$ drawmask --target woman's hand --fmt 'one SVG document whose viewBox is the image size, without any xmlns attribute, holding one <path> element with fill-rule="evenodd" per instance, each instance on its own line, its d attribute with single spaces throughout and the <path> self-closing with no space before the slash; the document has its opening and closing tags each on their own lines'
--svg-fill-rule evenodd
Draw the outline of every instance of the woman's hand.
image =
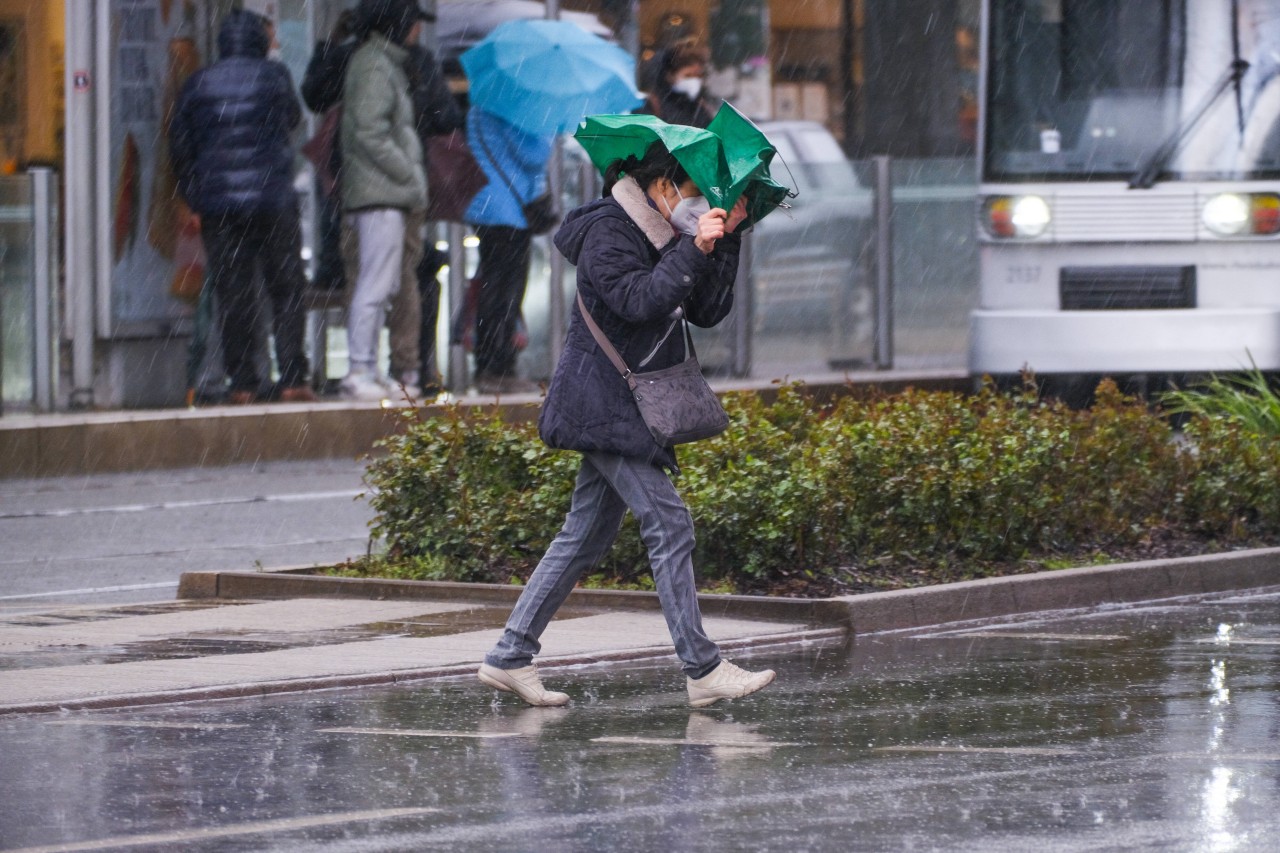
<svg viewBox="0 0 1280 853">
<path fill-rule="evenodd" d="M 722 208 L 713 208 L 698 219 L 698 232 L 695 238 L 695 245 L 705 254 L 709 254 L 714 250 L 716 241 L 725 235 L 727 212 Z"/>
<path fill-rule="evenodd" d="M 745 195 L 739 198 L 728 215 L 726 225 L 726 230 L 731 233 L 736 231 L 738 227 L 747 217 L 747 199 Z"/>
<path fill-rule="evenodd" d="M 747 217 L 747 202 L 744 195 L 735 203 L 732 210 L 727 212 L 722 208 L 713 208 L 700 218 L 698 224 L 698 233 L 695 239 L 695 245 L 705 254 L 709 254 L 714 250 L 716 241 L 726 234 L 734 231 Z"/>
</svg>

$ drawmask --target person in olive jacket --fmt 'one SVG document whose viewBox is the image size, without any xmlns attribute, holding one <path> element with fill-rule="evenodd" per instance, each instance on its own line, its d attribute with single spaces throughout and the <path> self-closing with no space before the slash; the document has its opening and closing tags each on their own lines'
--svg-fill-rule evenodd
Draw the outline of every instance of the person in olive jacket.
<svg viewBox="0 0 1280 853">
<path fill-rule="evenodd" d="M 280 377 L 277 396 L 286 401 L 312 401 L 316 397 L 307 384 L 309 368 L 304 349 L 305 312 L 303 299 L 306 282 L 302 265 L 298 200 L 293 187 L 293 149 L 289 134 L 301 121 L 301 110 L 287 67 L 267 59 L 273 36 L 269 21 L 256 13 L 236 9 L 225 18 L 218 35 L 219 61 L 192 74 L 179 94 L 170 128 L 170 154 L 180 194 L 199 216 L 208 263 L 208 279 L 219 304 L 224 363 L 231 382 L 228 401 L 249 404 L 270 391 L 256 364 L 258 316 L 261 308 L 254 277 L 254 264 L 259 261 L 272 307 L 273 326 Z"/>
<path fill-rule="evenodd" d="M 355 229 L 359 248 L 358 272 L 350 301 L 347 326 L 350 368 L 340 387 L 343 396 L 356 400 L 378 400 L 390 394 L 390 387 L 378 370 L 378 339 L 390 301 L 401 286 L 402 268 L 415 269 L 419 257 L 406 257 L 406 252 L 421 254 L 421 240 L 406 241 L 407 228 L 420 221 L 426 206 L 426 182 L 422 145 L 416 129 L 416 117 L 406 65 L 409 58 L 408 43 L 416 39 L 426 15 L 413 0 L 363 0 L 357 12 L 370 33 L 351 57 L 344 77 L 341 131 L 343 206 Z M 407 350 L 416 363 L 418 342 L 416 335 Z"/>
<path fill-rule="evenodd" d="M 773 681 L 774 671 L 749 672 L 721 659 L 718 646 L 704 632 L 696 592 L 692 561 L 694 534 L 692 520 L 669 475 L 677 466 L 673 447 L 659 445 L 646 426 L 624 378 L 602 350 L 575 305 L 564 349 L 539 416 L 539 433 L 548 446 L 581 452 L 582 462 L 566 520 L 522 592 L 497 643 L 476 673 L 484 684 L 516 694 L 531 705 L 564 705 L 570 696 L 544 688 L 532 660 L 541 648 L 539 637 L 584 572 L 593 567 L 610 548 L 628 509 L 637 518 L 677 657 L 686 675 L 689 703 L 696 708 L 755 692 Z M 634 156 L 613 163 L 605 174 L 605 197 L 571 212 L 554 237 L 556 247 L 577 267 L 577 288 L 583 305 L 628 365 L 649 372 L 673 366 L 686 358 L 680 317 L 700 326 L 715 326 L 731 310 L 741 239 L 734 231 L 746 216 L 745 200 L 729 211 L 708 208 L 695 184 L 661 142 L 654 142 L 641 160 Z M 695 218 L 681 215 L 681 204 L 707 211 Z"/>
</svg>

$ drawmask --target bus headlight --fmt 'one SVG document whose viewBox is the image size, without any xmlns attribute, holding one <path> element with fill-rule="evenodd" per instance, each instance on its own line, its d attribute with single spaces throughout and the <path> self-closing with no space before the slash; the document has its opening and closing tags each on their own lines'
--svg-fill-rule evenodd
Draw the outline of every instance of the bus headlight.
<svg viewBox="0 0 1280 853">
<path fill-rule="evenodd" d="M 997 196 L 988 198 L 983 205 L 983 226 L 990 236 L 1000 238 L 1034 238 L 1044 235 L 1051 221 L 1050 207 L 1044 198 L 1034 195 L 1019 196 Z"/>
<path fill-rule="evenodd" d="M 1222 193 L 1213 196 L 1206 202 L 1202 211 L 1202 222 L 1209 231 L 1218 236 L 1269 235 L 1280 233 L 1280 195 L 1272 193 Z"/>
<path fill-rule="evenodd" d="M 1213 233 L 1222 236 L 1232 236 L 1247 232 L 1250 222 L 1250 204 L 1247 195 L 1232 193 L 1221 193 L 1210 198 L 1203 207 L 1202 220 L 1205 226 Z"/>
</svg>

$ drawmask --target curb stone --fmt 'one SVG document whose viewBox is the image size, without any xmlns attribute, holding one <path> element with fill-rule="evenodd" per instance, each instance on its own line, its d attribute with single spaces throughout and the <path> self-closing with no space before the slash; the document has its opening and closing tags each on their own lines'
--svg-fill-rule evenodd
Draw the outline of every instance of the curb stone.
<svg viewBox="0 0 1280 853">
<path fill-rule="evenodd" d="M 734 595 L 700 594 L 699 600 L 705 615 L 796 622 L 814 626 L 840 626 L 856 634 L 928 627 L 947 623 L 1048 611 L 1137 602 L 1280 585 L 1280 547 L 1217 554 L 1066 569 L 824 599 L 802 599 Z M 513 604 L 523 587 L 510 585 L 326 577 L 289 570 L 270 572 L 210 572 L 182 574 L 177 598 L 194 599 L 221 598 L 251 599 L 329 597 L 454 600 Z M 581 607 L 660 610 L 656 592 L 575 589 L 567 603 Z"/>
</svg>

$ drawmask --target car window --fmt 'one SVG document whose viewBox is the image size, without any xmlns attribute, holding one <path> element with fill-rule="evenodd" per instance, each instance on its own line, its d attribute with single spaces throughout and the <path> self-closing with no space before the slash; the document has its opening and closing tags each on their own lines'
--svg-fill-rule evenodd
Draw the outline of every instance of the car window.
<svg viewBox="0 0 1280 853">
<path fill-rule="evenodd" d="M 793 136 L 799 157 L 816 192 L 823 194 L 837 194 L 855 192 L 858 188 L 858 183 L 851 164 L 830 132 L 819 126 L 796 128 Z"/>
</svg>

